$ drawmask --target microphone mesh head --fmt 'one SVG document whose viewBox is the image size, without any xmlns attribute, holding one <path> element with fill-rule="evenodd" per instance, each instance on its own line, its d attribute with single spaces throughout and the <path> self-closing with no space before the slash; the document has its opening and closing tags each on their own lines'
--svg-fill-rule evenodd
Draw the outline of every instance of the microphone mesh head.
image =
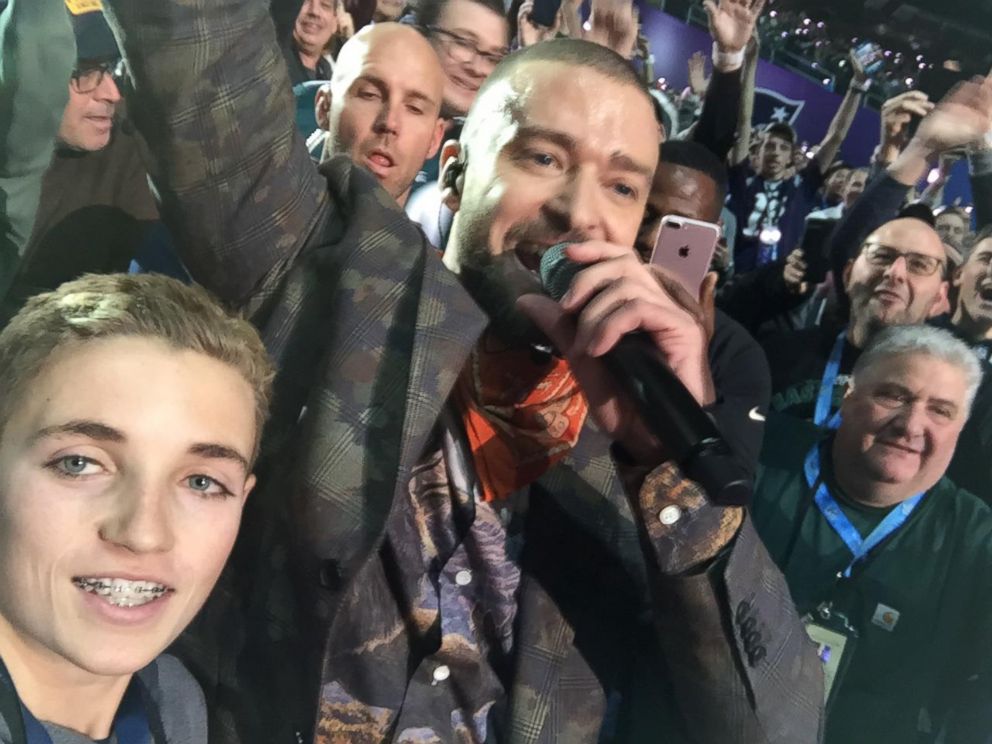
<svg viewBox="0 0 992 744">
<path fill-rule="evenodd" d="M 542 285 L 547 295 L 558 302 L 570 288 L 573 278 L 584 266 L 568 259 L 564 252 L 571 243 L 563 242 L 553 246 L 545 252 L 541 259 L 539 272 Z"/>
</svg>

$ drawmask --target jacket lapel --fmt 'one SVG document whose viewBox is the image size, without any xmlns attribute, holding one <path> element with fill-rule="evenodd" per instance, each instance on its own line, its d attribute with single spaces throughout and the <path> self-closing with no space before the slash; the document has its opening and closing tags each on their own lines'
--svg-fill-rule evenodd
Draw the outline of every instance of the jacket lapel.
<svg viewBox="0 0 992 744">
<path fill-rule="evenodd" d="M 558 689 L 561 671 L 572 648 L 574 630 L 565 620 L 555 603 L 536 579 L 524 574 L 519 592 L 520 600 L 518 610 L 520 621 L 516 667 L 511 690 L 507 744 L 534 744 L 540 740 L 554 696 Z"/>
<path fill-rule="evenodd" d="M 510 697 L 509 742 L 519 744 L 558 740 L 562 731 L 544 731 L 552 724 L 547 717 L 561 693 L 560 678 L 567 665 L 571 675 L 584 674 L 587 687 L 597 687 L 598 702 L 588 698 L 591 720 L 604 702 L 588 659 L 575 658 L 581 652 L 574 647 L 576 629 L 564 613 L 580 613 L 590 598 L 575 597 L 583 591 L 575 585 L 574 575 L 564 576 L 556 567 L 568 566 L 573 560 L 560 551 L 583 550 L 590 555 L 607 555 L 611 564 L 620 564 L 623 574 L 633 579 L 633 587 L 645 587 L 645 570 L 632 515 L 610 454 L 610 442 L 589 419 L 571 454 L 531 487 L 531 504 L 527 519 L 544 520 L 544 525 L 530 523 L 527 529 L 525 571 L 520 593 L 517 665 Z M 559 531 L 566 521 L 569 538 Z"/>
<path fill-rule="evenodd" d="M 419 230 L 363 170 L 354 167 L 347 158 L 335 158 L 322 166 L 332 201 L 350 219 L 329 221 L 318 244 L 297 261 L 283 291 L 298 297 L 294 305 L 309 304 L 307 309 L 288 308 L 296 317 L 297 338 L 284 356 L 288 364 L 304 356 L 311 360 L 298 375 L 282 366 L 280 374 L 302 392 L 303 407 L 290 395 L 284 420 L 290 421 L 299 456 L 276 464 L 290 497 L 291 524 L 298 525 L 298 553 L 307 564 L 307 573 L 332 572 L 339 587 L 348 583 L 378 544 L 397 489 L 405 489 L 411 471 L 472 345 L 485 325 L 485 316 L 446 268 Z M 279 327 L 278 315 L 269 322 Z"/>
<path fill-rule="evenodd" d="M 416 323 L 412 360 L 406 395 L 406 417 L 403 424 L 403 439 L 401 447 L 401 466 L 397 487 L 405 489 L 411 468 L 421 456 L 429 436 L 436 424 L 458 377 L 467 362 L 469 354 L 488 324 L 488 318 L 461 286 L 456 275 L 445 267 L 437 254 L 430 250 L 426 257 Z"/>
</svg>

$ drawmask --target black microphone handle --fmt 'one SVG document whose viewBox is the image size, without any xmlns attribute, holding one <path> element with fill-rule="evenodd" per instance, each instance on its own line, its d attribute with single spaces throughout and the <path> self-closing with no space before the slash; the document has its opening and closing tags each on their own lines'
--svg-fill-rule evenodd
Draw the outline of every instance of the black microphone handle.
<svg viewBox="0 0 992 744">
<path fill-rule="evenodd" d="M 643 333 L 632 333 L 624 336 L 603 358 L 604 363 L 637 407 L 646 426 L 662 443 L 687 476 L 700 485 L 715 505 L 743 506 L 751 502 L 752 490 L 749 475 L 733 456 L 714 423 L 668 365 L 662 354 Z"/>
<path fill-rule="evenodd" d="M 625 336 L 602 358 L 616 381 L 626 391 L 636 405 L 647 427 L 664 445 L 686 475 L 702 487 L 713 503 L 724 505 L 747 505 L 751 498 L 751 482 L 747 470 L 735 459 L 713 422 L 669 366 L 662 353 L 644 333 L 632 333 Z M 540 271 L 542 284 L 548 295 L 557 301 L 567 292 L 575 276 L 585 267 L 568 259 L 566 253 L 569 243 L 559 243 L 549 249 L 541 258 Z"/>
</svg>

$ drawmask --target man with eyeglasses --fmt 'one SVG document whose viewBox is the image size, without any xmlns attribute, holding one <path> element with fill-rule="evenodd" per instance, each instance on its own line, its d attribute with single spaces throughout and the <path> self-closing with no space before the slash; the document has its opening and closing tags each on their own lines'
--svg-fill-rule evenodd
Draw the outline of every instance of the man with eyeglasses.
<svg viewBox="0 0 992 744">
<path fill-rule="evenodd" d="M 63 81 L 67 79 L 75 60 L 72 31 L 62 0 L 10 0 L 0 11 L 0 107 L 5 121 L 0 129 L 0 285 L 0 298 L 4 294 L 17 267 L 19 256 L 31 233 L 41 188 L 41 177 L 49 163 L 54 140 L 68 96 L 64 84 L 30 87 L 24 80 L 37 72 Z"/>
<path fill-rule="evenodd" d="M 76 61 L 68 82 L 68 97 L 54 141 L 54 152 L 45 170 L 36 174 L 42 185 L 29 239 L 21 248 L 19 263 L 1 287 L 0 326 L 11 317 L 27 298 L 86 273 L 126 272 L 135 256 L 157 234 L 152 229 L 158 219 L 158 210 L 148 184 L 137 135 L 121 118 L 123 62 L 115 41 L 98 3 L 87 0 L 65 0 L 76 44 Z M 66 85 L 65 79 L 53 79 L 49 70 L 27 70 L 24 75 L 36 76 L 36 84 L 26 83 L 25 88 Z M 46 132 L 44 140 L 38 139 L 38 147 L 52 154 L 52 136 Z"/>
<path fill-rule="evenodd" d="M 920 324 L 948 310 L 946 264 L 942 241 L 932 227 L 916 218 L 900 218 L 887 223 L 869 236 L 858 256 L 844 268 L 843 283 L 851 304 L 849 321 L 843 331 L 828 323 L 812 329 L 773 335 L 762 340 L 772 373 L 772 410 L 810 420 L 819 425 L 834 428 L 838 422 L 834 415 L 843 396 L 850 373 L 861 351 L 875 333 L 887 326 Z"/>
<path fill-rule="evenodd" d="M 850 304 L 848 319 L 827 320 L 820 326 L 806 330 L 769 334 L 761 339 L 772 372 L 772 410 L 812 421 L 817 425 L 835 428 L 838 422 L 836 414 L 850 374 L 860 352 L 877 331 L 891 325 L 922 324 L 949 311 L 949 274 L 943 241 L 931 225 L 915 217 L 891 219 L 885 213 L 894 214 L 906 191 L 928 173 L 930 160 L 946 150 L 970 143 L 992 126 L 992 78 L 964 83 L 936 106 L 921 123 L 917 133 L 886 173 L 874 181 L 847 213 L 833 236 L 834 279 Z"/>
<path fill-rule="evenodd" d="M 416 6 L 412 20 L 429 40 L 437 53 L 444 75 L 444 93 L 441 114 L 446 121 L 444 139 L 458 139 L 462 123 L 481 85 L 499 62 L 509 51 L 509 27 L 505 17 L 501 0 L 425 0 Z M 439 157 L 431 157 L 417 174 L 413 186 L 413 193 L 424 185 L 437 183 L 440 167 Z M 436 214 L 436 195 L 432 193 L 429 206 L 426 211 Z M 415 213 L 410 215 L 417 222 Z"/>
<path fill-rule="evenodd" d="M 417 5 L 414 21 L 428 37 L 438 53 L 446 77 L 443 114 L 447 117 L 463 117 L 468 111 L 481 85 L 499 62 L 508 53 L 509 29 L 501 0 L 425 0 Z"/>
</svg>

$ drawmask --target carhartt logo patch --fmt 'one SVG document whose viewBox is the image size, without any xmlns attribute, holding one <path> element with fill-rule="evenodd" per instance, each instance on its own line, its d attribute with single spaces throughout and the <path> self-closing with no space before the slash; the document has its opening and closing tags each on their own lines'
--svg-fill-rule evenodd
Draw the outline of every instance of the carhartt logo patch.
<svg viewBox="0 0 992 744">
<path fill-rule="evenodd" d="M 893 631 L 900 617 L 900 613 L 896 610 L 883 604 L 879 603 L 876 608 L 872 620 L 873 624 L 887 631 Z"/>
<path fill-rule="evenodd" d="M 101 0 L 66 0 L 66 6 L 71 15 L 80 15 L 96 11 L 102 11 L 102 4 Z"/>
</svg>

